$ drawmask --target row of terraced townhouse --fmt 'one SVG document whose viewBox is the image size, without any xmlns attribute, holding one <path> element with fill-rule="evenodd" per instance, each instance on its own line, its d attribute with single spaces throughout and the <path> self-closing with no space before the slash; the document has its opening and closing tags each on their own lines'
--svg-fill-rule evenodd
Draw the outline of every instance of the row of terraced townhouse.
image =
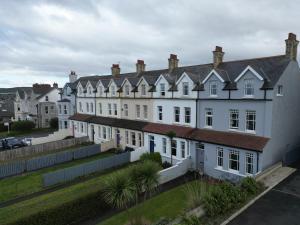
<svg viewBox="0 0 300 225">
<path fill-rule="evenodd" d="M 246 176 L 254 176 L 280 160 L 289 151 L 293 150 L 299 146 L 299 139 L 300 130 L 299 123 L 300 105 L 295 103 L 299 102 L 300 92 L 300 75 L 297 60 L 297 44 L 296 35 L 290 33 L 286 42 L 286 51 L 283 55 L 232 61 L 223 61 L 224 53 L 221 47 L 217 47 L 213 52 L 213 63 L 190 66 L 179 66 L 179 60 L 176 55 L 171 54 L 168 60 L 168 69 L 147 71 L 143 60 L 138 60 L 136 64 L 136 72 L 121 74 L 119 64 L 113 64 L 111 75 L 77 77 L 74 71 L 70 75 L 70 83 L 65 84 L 59 106 L 69 108 L 68 112 L 61 110 L 61 118 L 66 122 L 60 127 L 70 129 L 74 136 L 89 136 L 90 140 L 99 143 L 111 141 L 122 148 L 145 149 L 151 152 L 160 152 L 164 160 L 174 162 L 187 158 L 192 160 L 192 166 L 195 170 L 199 170 L 212 177 L 224 179 L 234 179 Z M 167 134 L 173 130 L 177 136 L 171 141 Z"/>
</svg>

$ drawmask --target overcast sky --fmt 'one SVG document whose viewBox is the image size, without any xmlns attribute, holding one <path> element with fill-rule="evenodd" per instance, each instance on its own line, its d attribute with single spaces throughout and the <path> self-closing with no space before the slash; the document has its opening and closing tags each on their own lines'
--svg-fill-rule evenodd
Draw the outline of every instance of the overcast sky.
<svg viewBox="0 0 300 225">
<path fill-rule="evenodd" d="M 26 0 L 0 0 L 0 87 L 29 86 L 34 82 L 45 83 L 58 82 L 61 87 L 67 81 L 70 70 L 74 70 L 81 76 L 93 74 L 110 74 L 111 63 L 120 63 L 121 72 L 129 72 L 135 70 L 136 59 L 144 59 L 148 70 L 153 69 L 165 68 L 170 53 L 176 53 L 180 60 L 180 65 L 189 65 L 207 63 L 212 61 L 212 51 L 216 45 L 222 46 L 225 53 L 225 60 L 257 57 L 283 54 L 285 50 L 285 40 L 289 32 L 295 32 L 300 38 L 300 1 L 266 0 L 228 0 L 224 1 L 184 0 L 134 0 L 130 1 L 122 0 L 54 0 L 50 1 Z"/>
</svg>

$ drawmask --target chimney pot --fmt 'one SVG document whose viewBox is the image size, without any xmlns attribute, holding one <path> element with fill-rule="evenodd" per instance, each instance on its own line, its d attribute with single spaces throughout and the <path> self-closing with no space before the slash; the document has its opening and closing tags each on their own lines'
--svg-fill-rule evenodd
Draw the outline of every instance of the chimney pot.
<svg viewBox="0 0 300 225">
<path fill-rule="evenodd" d="M 222 47 L 218 46 L 216 46 L 215 49 L 215 51 L 213 51 L 213 60 L 214 68 L 216 68 L 219 64 L 223 62 L 223 57 L 225 53 L 222 51 Z"/>
<path fill-rule="evenodd" d="M 71 70 L 70 74 L 69 75 L 69 81 L 70 83 L 74 83 L 77 79 L 77 75 L 75 71 Z"/>
<path fill-rule="evenodd" d="M 170 54 L 170 56 L 168 60 L 169 64 L 169 72 L 170 72 L 174 69 L 178 67 L 178 65 L 179 59 L 178 59 L 176 54 Z"/>
<path fill-rule="evenodd" d="M 145 66 L 144 60 L 142 60 L 138 59 L 136 65 L 136 71 L 138 74 L 145 71 L 145 70 L 146 64 Z"/>
<path fill-rule="evenodd" d="M 111 71 L 112 71 L 112 75 L 115 76 L 119 76 L 120 74 L 120 69 L 119 64 L 112 64 Z"/>
<path fill-rule="evenodd" d="M 297 48 L 299 41 L 297 39 L 296 35 L 293 33 L 289 33 L 288 35 L 288 39 L 285 40 L 286 44 L 286 57 L 290 58 L 292 60 L 296 60 L 297 58 Z"/>
</svg>

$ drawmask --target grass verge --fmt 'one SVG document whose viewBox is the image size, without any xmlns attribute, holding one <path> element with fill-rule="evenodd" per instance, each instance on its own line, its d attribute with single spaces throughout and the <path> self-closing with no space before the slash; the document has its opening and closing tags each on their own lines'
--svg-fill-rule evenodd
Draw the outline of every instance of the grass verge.
<svg viewBox="0 0 300 225">
<path fill-rule="evenodd" d="M 0 180 L 0 202 L 7 201 L 14 198 L 27 195 L 36 192 L 43 190 L 42 179 L 42 175 L 46 173 L 70 167 L 77 165 L 106 157 L 113 155 L 113 153 L 109 152 L 104 152 L 97 155 L 87 158 L 77 160 L 57 165 L 52 167 L 46 168 L 40 170 L 22 174 L 17 176 L 6 178 Z"/>
</svg>

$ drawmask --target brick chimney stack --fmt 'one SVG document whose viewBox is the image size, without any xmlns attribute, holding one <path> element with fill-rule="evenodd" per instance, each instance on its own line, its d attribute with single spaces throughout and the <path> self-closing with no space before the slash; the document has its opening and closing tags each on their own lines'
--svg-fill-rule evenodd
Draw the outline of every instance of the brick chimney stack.
<svg viewBox="0 0 300 225">
<path fill-rule="evenodd" d="M 296 35 L 292 33 L 289 33 L 288 35 L 288 39 L 285 40 L 286 44 L 286 56 L 292 60 L 296 60 L 297 58 L 297 48 L 299 41 L 297 39 Z"/>
<path fill-rule="evenodd" d="M 119 64 L 112 64 L 111 71 L 112 71 L 112 75 L 115 77 L 119 76 L 120 74 L 120 69 Z"/>
<path fill-rule="evenodd" d="M 169 65 L 169 71 L 171 71 L 176 68 L 178 67 L 179 58 L 178 60 L 177 55 L 173 54 L 170 54 L 170 58 L 168 59 Z"/>
<path fill-rule="evenodd" d="M 69 81 L 70 83 L 74 83 L 77 79 L 77 75 L 75 71 L 71 71 L 69 75 Z"/>
<path fill-rule="evenodd" d="M 215 50 L 213 52 L 213 60 L 214 68 L 216 68 L 219 64 L 223 62 L 223 57 L 225 53 L 222 51 L 222 47 L 218 46 L 216 46 Z"/>
<path fill-rule="evenodd" d="M 145 69 L 146 65 L 143 60 L 137 60 L 136 67 L 136 71 L 138 74 L 145 71 Z"/>
</svg>

